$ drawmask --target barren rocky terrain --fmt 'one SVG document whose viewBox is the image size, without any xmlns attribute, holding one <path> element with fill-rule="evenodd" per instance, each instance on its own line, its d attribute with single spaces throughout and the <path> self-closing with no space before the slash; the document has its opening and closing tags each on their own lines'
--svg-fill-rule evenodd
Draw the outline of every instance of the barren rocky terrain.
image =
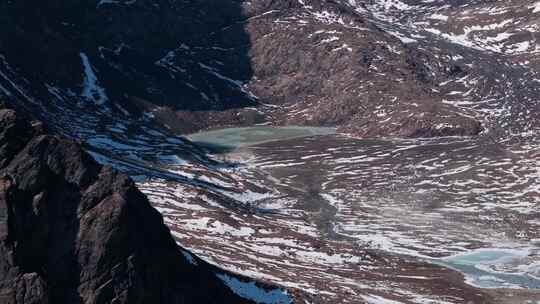
<svg viewBox="0 0 540 304">
<path fill-rule="evenodd" d="M 194 254 L 177 256 L 190 269 L 190 257 L 202 265 L 210 285 L 232 299 L 268 303 L 534 303 L 539 300 L 540 242 L 538 217 L 540 202 L 539 39 L 540 2 L 529 0 L 490 1 L 486 0 L 258 0 L 246 1 L 94 0 L 33 2 L 24 0 L 0 3 L 0 39 L 0 98 L 28 120 L 39 119 L 45 123 L 33 127 L 50 134 L 44 145 L 55 151 L 57 158 L 37 157 L 31 159 L 38 169 L 52 167 L 56 188 L 72 178 L 72 172 L 59 171 L 63 145 L 78 156 L 85 154 L 130 176 L 160 214 L 178 243 Z M 9 266 L 1 275 L 43 288 L 33 264 L 28 270 Z M 40 214 L 28 207 L 47 185 L 33 183 L 5 187 L 23 187 L 25 212 Z M 73 287 L 86 304 L 109 273 Z M 137 223 L 160 219 L 139 193 L 145 209 Z M 3 145 L 1 167 L 8 166 L 15 150 Z M 84 199 L 88 184 L 76 183 L 78 190 L 63 191 Z M 31 250 L 44 244 L 32 241 L 42 235 L 29 229 Z M 117 178 L 130 185 L 116 190 L 137 192 L 124 175 Z M 82 163 L 112 176 L 117 175 L 86 160 Z M 33 180 L 32 170 L 17 173 L 22 180 Z M 9 142 L 26 138 L 22 129 Z M 10 251 L 10 235 L 0 247 Z M 227 274 L 216 279 L 211 270 Z M 58 204 L 57 196 L 42 199 Z M 25 157 L 16 163 L 26 169 Z M 51 241 L 61 238 L 51 230 Z M 139 225 L 128 221 L 127 230 Z"/>
</svg>

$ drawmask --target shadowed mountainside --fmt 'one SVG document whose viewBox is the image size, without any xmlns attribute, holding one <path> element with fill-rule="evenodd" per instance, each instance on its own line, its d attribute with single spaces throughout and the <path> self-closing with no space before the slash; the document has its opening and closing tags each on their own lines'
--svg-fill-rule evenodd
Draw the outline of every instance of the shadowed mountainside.
<svg viewBox="0 0 540 304">
<path fill-rule="evenodd" d="M 222 109 L 253 105 L 254 101 L 234 83 L 227 81 L 215 68 L 216 64 L 226 71 L 226 77 L 237 79 L 250 79 L 251 71 L 247 54 L 249 40 L 242 27 L 235 24 L 243 18 L 238 2 L 209 0 L 194 2 L 160 0 L 156 1 L 56 1 L 44 3 L 35 3 L 27 1 L 3 2 L 0 6 L 0 23 L 9 25 L 0 34 L 0 51 L 3 61 L 30 84 L 29 90 L 41 97 L 48 95 L 51 87 L 78 92 L 81 86 L 95 85 L 103 88 L 102 92 L 94 91 L 83 93 L 85 99 L 101 104 L 105 102 L 117 111 L 127 110 L 137 116 L 150 105 L 154 107 L 167 105 L 178 109 L 201 110 Z M 187 44 L 194 45 L 193 49 L 186 48 Z"/>
<path fill-rule="evenodd" d="M 0 200 L 0 302 L 9 303 L 250 303 L 236 295 L 215 275 L 223 272 L 196 258 L 176 245 L 161 217 L 130 179 L 110 168 L 99 165 L 75 143 L 59 137 L 45 134 L 41 124 L 31 125 L 14 111 L 3 109 L 0 113 L 0 157 L 1 161 Z"/>
</svg>

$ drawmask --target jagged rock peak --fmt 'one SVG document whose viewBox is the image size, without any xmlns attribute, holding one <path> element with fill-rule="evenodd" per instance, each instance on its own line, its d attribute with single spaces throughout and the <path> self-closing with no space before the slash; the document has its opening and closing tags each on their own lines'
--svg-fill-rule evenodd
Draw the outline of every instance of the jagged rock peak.
<svg viewBox="0 0 540 304">
<path fill-rule="evenodd" d="M 163 222 L 161 215 L 152 207 L 130 178 L 110 168 L 99 165 L 76 143 L 58 136 L 48 135 L 40 124 L 33 124 L 13 110 L 1 109 L 0 114 L 0 303 L 233 303 L 244 303 L 248 301 L 238 297 L 216 275 L 216 268 L 199 260 L 177 246 Z"/>
</svg>

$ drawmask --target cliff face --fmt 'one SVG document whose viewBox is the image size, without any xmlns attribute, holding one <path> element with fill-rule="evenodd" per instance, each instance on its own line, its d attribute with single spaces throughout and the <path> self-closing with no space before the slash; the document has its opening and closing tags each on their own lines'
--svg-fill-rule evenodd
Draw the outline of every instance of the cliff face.
<svg viewBox="0 0 540 304">
<path fill-rule="evenodd" d="M 161 217 L 130 179 L 108 167 L 101 167 L 75 143 L 58 137 L 45 134 L 41 125 L 31 125 L 13 110 L 0 110 L 0 157 L 1 161 L 0 196 L 0 303 L 246 303 L 238 297 L 216 277 L 214 268 L 179 248 L 172 238 Z"/>
</svg>

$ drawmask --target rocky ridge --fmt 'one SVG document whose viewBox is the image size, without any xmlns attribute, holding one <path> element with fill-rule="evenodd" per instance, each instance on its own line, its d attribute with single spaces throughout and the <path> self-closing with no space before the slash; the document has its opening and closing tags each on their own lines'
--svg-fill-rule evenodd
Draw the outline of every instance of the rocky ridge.
<svg viewBox="0 0 540 304">
<path fill-rule="evenodd" d="M 181 1 L 79 1 L 75 6 L 58 0 L 50 4 L 0 3 L 0 21 L 11 25 L 0 33 L 0 93 L 16 107 L 47 121 L 53 132 L 81 140 L 91 156 L 132 176 L 162 214 L 177 240 L 204 258 L 233 271 L 324 296 L 311 302 L 334 303 L 388 300 L 416 303 L 509 303 L 505 297 L 464 285 L 459 274 L 419 263 L 407 264 L 400 256 L 373 253 L 372 247 L 441 256 L 501 243 L 500 235 L 522 244 L 538 237 L 538 100 L 537 3 L 532 1 L 422 1 L 414 0 L 185 2 Z M 211 160 L 203 151 L 177 134 L 206 128 L 259 124 L 331 125 L 356 137 L 432 137 L 461 134 L 466 137 L 398 141 L 357 141 L 347 137 L 309 139 L 254 148 L 255 154 L 241 160 L 245 165 Z M 323 232 L 348 235 L 360 243 L 352 246 L 327 241 L 313 221 L 323 221 Z M 334 219 L 319 215 L 305 200 L 312 200 L 331 211 L 336 207 Z M 305 186 L 296 175 L 299 171 L 307 178 Z M 444 234 L 436 227 L 443 222 Z"/>
<path fill-rule="evenodd" d="M 232 276 L 202 261 L 175 243 L 161 216 L 149 203 L 130 178 L 109 167 L 98 165 L 78 144 L 60 137 L 46 134 L 41 124 L 30 125 L 27 119 L 12 110 L 2 109 L 0 113 L 0 156 L 1 162 L 0 197 L 0 302 L 7 303 L 252 303 L 234 293 L 223 277 L 242 283 L 244 279 Z"/>
</svg>

